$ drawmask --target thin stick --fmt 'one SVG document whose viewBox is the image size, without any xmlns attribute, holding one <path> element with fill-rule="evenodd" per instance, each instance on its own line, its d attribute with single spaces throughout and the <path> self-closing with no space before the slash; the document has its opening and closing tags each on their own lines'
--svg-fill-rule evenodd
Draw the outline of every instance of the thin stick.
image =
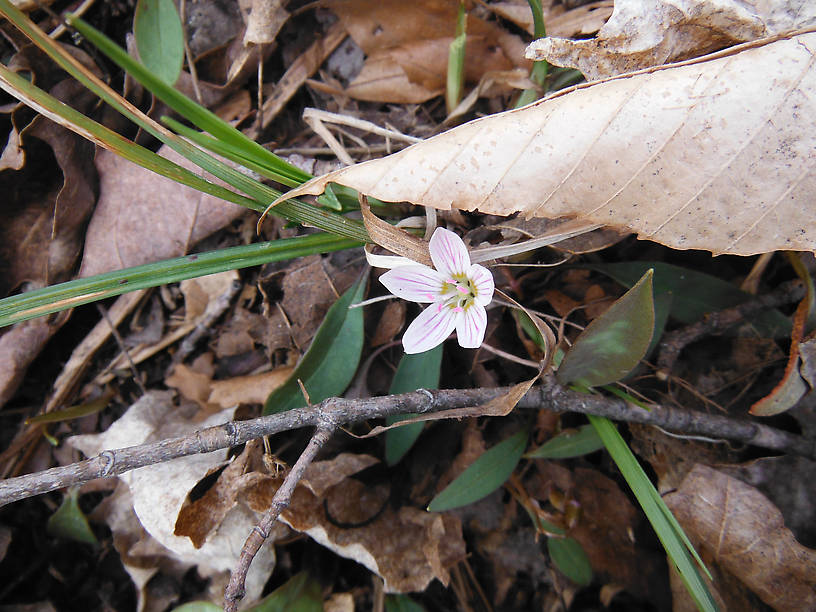
<svg viewBox="0 0 816 612">
<path fill-rule="evenodd" d="M 137 468 L 164 462 L 179 457 L 209 452 L 241 444 L 263 436 L 310 426 L 317 427 L 328 418 L 339 425 L 411 413 L 429 414 L 457 408 L 479 406 L 508 393 L 510 387 L 455 390 L 418 391 L 399 395 L 359 399 L 330 398 L 310 408 L 298 409 L 245 421 L 231 422 L 201 430 L 190 435 L 121 449 L 103 451 L 100 455 L 77 463 L 0 481 L 0 506 L 36 495 L 99 478 L 117 475 Z M 546 375 L 518 403 L 517 408 L 589 414 L 607 417 L 614 420 L 658 426 L 674 432 L 730 440 L 816 459 L 816 440 L 779 430 L 746 418 L 737 418 L 657 405 L 647 410 L 613 397 L 583 394 L 567 390 L 557 383 L 552 375 Z"/>
<path fill-rule="evenodd" d="M 327 419 L 317 427 L 306 448 L 293 466 L 276 492 L 270 505 L 263 517 L 251 532 L 244 545 L 225 591 L 224 600 L 224 612 L 235 612 L 239 601 L 244 597 L 246 576 L 253 559 L 269 535 L 271 529 L 283 510 L 288 507 L 297 484 L 301 480 L 306 469 L 312 462 L 319 451 L 328 441 L 337 427 L 331 419 Z"/>
</svg>

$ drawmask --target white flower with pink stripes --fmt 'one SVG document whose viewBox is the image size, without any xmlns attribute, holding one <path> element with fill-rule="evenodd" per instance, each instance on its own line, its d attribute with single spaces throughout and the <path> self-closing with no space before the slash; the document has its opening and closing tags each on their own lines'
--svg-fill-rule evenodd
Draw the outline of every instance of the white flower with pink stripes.
<svg viewBox="0 0 816 612">
<path fill-rule="evenodd" d="M 487 321 L 486 306 L 493 299 L 494 281 L 490 272 L 484 266 L 470 263 L 470 256 L 466 246 L 457 234 L 442 228 L 436 228 L 429 244 L 430 255 L 435 269 L 419 264 L 403 265 L 393 268 L 380 277 L 381 283 L 395 296 L 414 302 L 431 304 L 409 325 L 403 336 L 404 350 L 409 354 L 425 352 L 442 343 L 455 328 L 459 345 L 465 348 L 478 348 L 484 340 Z"/>
</svg>

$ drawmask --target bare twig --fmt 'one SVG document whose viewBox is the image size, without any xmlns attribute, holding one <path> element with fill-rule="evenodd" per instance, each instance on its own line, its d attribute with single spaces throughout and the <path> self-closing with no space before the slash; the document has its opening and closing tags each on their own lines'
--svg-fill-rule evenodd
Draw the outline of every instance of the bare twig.
<svg viewBox="0 0 816 612">
<path fill-rule="evenodd" d="M 479 406 L 508 393 L 507 387 L 458 390 L 419 391 L 393 396 L 358 399 L 330 398 L 311 408 L 298 409 L 245 421 L 231 422 L 201 430 L 191 435 L 127 448 L 105 451 L 96 457 L 66 466 L 0 481 L 0 506 L 29 497 L 71 485 L 120 474 L 137 468 L 164 462 L 179 457 L 209 452 L 241 444 L 266 435 L 306 427 L 317 427 L 328 418 L 340 425 L 376 418 L 413 413 L 429 414 L 462 407 Z M 725 439 L 816 459 L 816 441 L 767 426 L 752 420 L 653 405 L 649 411 L 619 399 L 596 395 L 589 395 L 568 391 L 556 382 L 552 374 L 541 377 L 541 384 L 531 389 L 517 405 L 523 409 L 544 409 L 559 412 L 574 412 L 604 416 L 614 420 L 653 425 L 673 432 Z"/>
<path fill-rule="evenodd" d="M 730 326 L 755 315 L 762 311 L 799 301 L 805 296 L 805 288 L 803 282 L 797 279 L 782 284 L 772 292 L 733 307 L 709 314 L 701 321 L 674 331 L 665 334 L 659 346 L 659 355 L 657 363 L 658 372 L 668 376 L 681 351 L 689 344 L 707 335 L 715 335 L 721 333 Z"/>
<path fill-rule="evenodd" d="M 337 427 L 329 418 L 320 423 L 305 449 L 291 469 L 276 492 L 268 509 L 258 524 L 252 530 L 244 545 L 225 591 L 224 600 L 224 612 L 235 612 L 238 602 L 244 597 L 246 576 L 252 561 L 260 548 L 269 536 L 270 531 L 283 510 L 289 505 L 296 486 L 301 479 L 306 469 L 312 462 L 319 451 L 328 441 Z"/>
</svg>

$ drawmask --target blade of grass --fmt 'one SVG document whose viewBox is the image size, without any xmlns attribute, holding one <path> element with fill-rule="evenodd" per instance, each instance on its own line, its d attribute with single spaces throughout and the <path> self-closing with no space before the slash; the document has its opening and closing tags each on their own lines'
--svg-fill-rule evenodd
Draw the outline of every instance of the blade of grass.
<svg viewBox="0 0 816 612">
<path fill-rule="evenodd" d="M 589 415 L 589 420 L 598 433 L 644 511 L 668 555 L 676 567 L 686 587 L 699 609 L 708 612 L 714 612 L 719 609 L 699 573 L 695 560 L 710 579 L 710 575 L 680 526 L 656 490 L 613 423 L 606 418 Z"/>
<path fill-rule="evenodd" d="M 174 110 L 201 129 L 245 152 L 248 157 L 255 157 L 277 173 L 276 180 L 289 186 L 298 185 L 312 178 L 310 174 L 284 161 L 251 139 L 207 109 L 198 104 L 167 84 L 163 80 L 136 61 L 110 39 L 78 17 L 69 13 L 64 16 L 67 23 L 78 31 L 111 60 Z"/>
<path fill-rule="evenodd" d="M 281 192 L 266 186 L 217 160 L 151 119 L 116 93 L 105 83 L 91 73 L 61 47 L 55 43 L 20 11 L 6 0 L 0 0 L 0 13 L 6 17 L 35 44 L 51 57 L 56 63 L 112 107 L 152 135 L 215 176 L 262 203 L 267 203 L 275 199 Z M 320 229 L 359 241 L 368 241 L 368 235 L 362 223 L 344 217 L 294 200 L 287 200 L 276 207 L 274 214 L 305 225 L 311 225 Z M 128 56 L 111 41 L 94 30 L 98 36 L 105 40 L 122 54 Z M 144 71 L 144 67 L 128 58 L 139 70 Z M 196 107 L 195 103 L 176 92 L 180 96 Z"/>
<path fill-rule="evenodd" d="M 446 96 L 446 106 L 449 115 L 461 101 L 464 84 L 464 66 L 467 36 L 466 31 L 467 17 L 464 2 L 460 2 L 458 12 L 457 20 L 456 35 L 449 48 L 449 55 L 447 71 Z"/>
<path fill-rule="evenodd" d="M 323 233 L 230 248 L 211 252 L 191 255 L 111 272 L 84 279 L 79 279 L 13 296 L 0 300 L 0 327 L 135 290 L 148 288 L 232 269 L 238 269 L 301 256 L 351 248 L 361 243 Z"/>
<path fill-rule="evenodd" d="M 542 9 L 541 0 L 527 0 L 532 14 L 534 25 L 534 38 L 538 39 L 546 37 L 546 32 Z M 549 64 L 545 61 L 536 61 L 531 69 L 530 76 L 531 80 L 543 88 L 549 72 Z M 540 98 L 540 91 L 532 88 L 524 90 L 516 101 L 515 108 L 524 106 Z"/>
<path fill-rule="evenodd" d="M 192 172 L 141 146 L 136 144 L 117 133 L 87 117 L 34 85 L 23 77 L 0 64 L 0 87 L 41 114 L 95 143 L 128 160 L 156 173 L 206 193 L 257 211 L 262 211 L 264 206 L 257 201 L 210 182 Z"/>
</svg>

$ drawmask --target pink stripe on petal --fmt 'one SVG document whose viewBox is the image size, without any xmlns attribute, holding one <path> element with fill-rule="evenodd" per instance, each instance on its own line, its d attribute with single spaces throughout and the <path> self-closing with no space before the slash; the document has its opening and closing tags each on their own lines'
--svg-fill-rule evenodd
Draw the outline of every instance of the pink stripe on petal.
<svg viewBox="0 0 816 612">
<path fill-rule="evenodd" d="M 421 353 L 431 349 L 440 344 L 447 338 L 456 326 L 457 318 L 449 309 L 438 310 L 433 306 L 429 306 L 410 324 L 403 336 L 403 343 L 404 349 L 407 354 Z"/>
<path fill-rule="evenodd" d="M 470 255 L 464 243 L 458 235 L 439 226 L 434 232 L 429 243 L 429 251 L 435 268 L 444 274 L 451 275 L 463 274 L 467 271 L 470 264 Z"/>
<path fill-rule="evenodd" d="M 380 277 L 380 282 L 393 294 L 403 299 L 421 303 L 433 302 L 436 296 L 440 295 L 443 282 L 443 276 L 429 267 L 417 265 L 403 266 L 389 270 Z"/>
<path fill-rule="evenodd" d="M 487 318 L 485 307 L 475 303 L 465 311 L 464 316 L 460 317 L 456 324 L 457 338 L 459 344 L 464 348 L 478 348 L 483 342 L 486 330 Z"/>
<path fill-rule="evenodd" d="M 492 299 L 495 287 L 493 276 L 489 270 L 483 266 L 476 264 L 472 264 L 468 271 L 468 276 L 477 290 L 475 302 L 484 306 L 488 304 Z"/>
</svg>

